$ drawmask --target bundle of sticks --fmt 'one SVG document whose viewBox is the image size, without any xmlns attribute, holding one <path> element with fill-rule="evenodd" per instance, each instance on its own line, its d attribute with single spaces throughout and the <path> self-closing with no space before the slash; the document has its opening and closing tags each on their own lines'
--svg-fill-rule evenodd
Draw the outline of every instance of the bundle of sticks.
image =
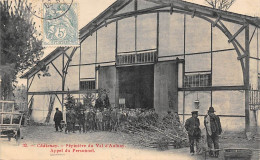
<svg viewBox="0 0 260 160">
<path fill-rule="evenodd" d="M 187 134 L 182 124 L 174 119 L 163 119 L 161 120 L 153 118 L 147 118 L 143 117 L 135 120 L 136 121 L 129 120 L 122 126 L 120 127 L 120 131 L 131 135 L 134 143 L 135 144 L 147 147 L 156 148 L 160 150 L 165 150 L 169 148 L 170 145 L 174 148 L 178 148 L 187 147 L 188 145 L 188 141 Z"/>
</svg>

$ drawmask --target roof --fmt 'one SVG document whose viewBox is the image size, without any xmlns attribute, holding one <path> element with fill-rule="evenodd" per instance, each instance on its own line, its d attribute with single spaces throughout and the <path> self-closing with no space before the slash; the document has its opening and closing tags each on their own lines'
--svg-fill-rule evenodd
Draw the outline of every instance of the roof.
<svg viewBox="0 0 260 160">
<path fill-rule="evenodd" d="M 215 18 L 219 17 L 224 20 L 239 24 L 244 24 L 245 22 L 260 28 L 260 17 L 253 17 L 249 16 L 221 10 L 216 9 L 209 7 L 196 4 L 184 1 L 176 0 L 144 0 L 155 3 L 163 7 L 170 7 L 177 10 L 189 12 L 193 12 L 194 15 L 199 14 L 207 16 L 211 18 Z M 105 10 L 85 26 L 80 29 L 79 37 L 81 42 L 90 35 L 102 25 L 106 25 L 107 21 L 111 21 L 115 18 L 119 17 L 120 15 L 114 15 L 121 9 L 133 0 L 117 0 Z M 65 47 L 58 47 L 46 57 L 40 61 L 40 64 L 47 64 L 53 59 L 60 55 L 65 50 L 69 47 L 63 48 Z M 27 72 L 19 78 L 25 78 L 29 77 L 39 71 L 41 65 L 36 65 Z M 123 16 L 130 16 L 138 13 L 142 14 L 141 10 L 137 10 L 139 11 L 135 11 L 121 14 Z"/>
</svg>

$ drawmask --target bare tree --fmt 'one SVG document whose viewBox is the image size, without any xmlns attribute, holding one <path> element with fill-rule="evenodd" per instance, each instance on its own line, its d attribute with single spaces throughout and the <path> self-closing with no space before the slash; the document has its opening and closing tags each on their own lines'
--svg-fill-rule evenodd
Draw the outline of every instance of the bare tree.
<svg viewBox="0 0 260 160">
<path fill-rule="evenodd" d="M 227 11 L 234 3 L 236 0 L 205 0 L 209 5 L 216 9 Z"/>
</svg>

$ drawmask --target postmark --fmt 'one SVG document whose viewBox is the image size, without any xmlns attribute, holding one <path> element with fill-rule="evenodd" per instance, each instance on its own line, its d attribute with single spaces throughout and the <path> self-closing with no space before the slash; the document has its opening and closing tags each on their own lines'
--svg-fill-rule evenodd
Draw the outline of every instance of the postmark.
<svg viewBox="0 0 260 160">
<path fill-rule="evenodd" d="M 78 20 L 78 4 L 76 3 L 71 4 L 61 3 L 51 3 L 53 4 L 48 3 L 43 5 L 43 37 L 44 35 L 43 41 L 43 45 L 46 46 L 78 46 L 79 44 Z"/>
<path fill-rule="evenodd" d="M 48 8 L 52 6 L 52 5 L 56 3 L 67 4 L 69 7 L 68 6 L 66 10 L 63 10 L 56 15 L 51 18 L 54 19 L 58 18 L 62 16 L 66 13 L 67 13 L 73 3 L 74 0 L 28 0 L 27 7 L 32 14 L 36 17 L 42 19 L 46 19 L 51 20 L 46 17 L 44 17 L 43 11 L 43 7 Z"/>
</svg>

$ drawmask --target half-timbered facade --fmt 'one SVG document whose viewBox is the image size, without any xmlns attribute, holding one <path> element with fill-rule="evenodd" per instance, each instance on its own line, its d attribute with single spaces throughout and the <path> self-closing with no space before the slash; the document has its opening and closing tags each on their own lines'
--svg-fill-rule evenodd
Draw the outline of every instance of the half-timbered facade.
<svg viewBox="0 0 260 160">
<path fill-rule="evenodd" d="M 125 102 L 126 107 L 135 108 L 155 108 L 156 112 L 163 116 L 169 110 L 177 111 L 183 121 L 189 117 L 192 110 L 199 109 L 200 119 L 206 114 L 209 107 L 213 106 L 220 116 L 224 130 L 242 130 L 256 124 L 257 116 L 250 109 L 250 86 L 258 91 L 258 76 L 260 72 L 259 59 L 260 30 L 259 19 L 252 17 L 214 9 L 187 2 L 170 0 L 118 0 L 84 27 L 80 31 L 80 47 L 59 47 L 46 57 L 36 66 L 21 77 L 28 80 L 28 99 L 29 105 L 33 98 L 32 117 L 36 122 L 43 122 L 48 112 L 48 107 L 50 103 L 50 97 L 55 97 L 54 106 L 66 110 L 63 106 L 68 88 L 74 97 L 81 101 L 83 93 L 90 92 L 95 93 L 98 88 L 108 89 L 111 106 L 118 106 L 120 101 Z M 41 69 L 47 67 L 51 76 L 43 76 Z"/>
</svg>

